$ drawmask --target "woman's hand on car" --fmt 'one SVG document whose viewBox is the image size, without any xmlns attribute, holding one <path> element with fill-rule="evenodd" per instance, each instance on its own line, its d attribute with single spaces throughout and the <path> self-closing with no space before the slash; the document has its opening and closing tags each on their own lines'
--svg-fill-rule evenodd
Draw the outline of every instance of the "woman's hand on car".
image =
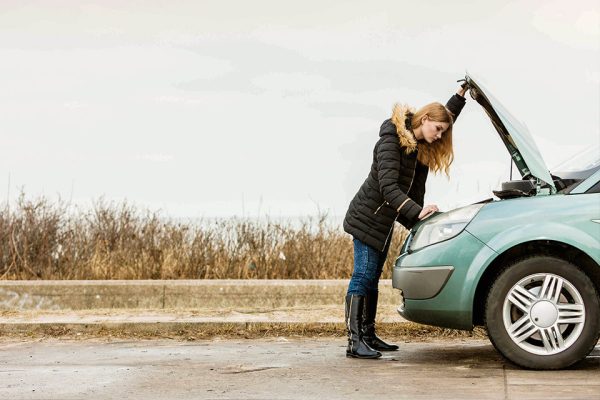
<svg viewBox="0 0 600 400">
<path fill-rule="evenodd" d="M 419 220 L 422 220 L 428 217 L 434 213 L 439 211 L 439 208 L 435 205 L 428 205 L 422 208 L 422 210 L 418 217 Z"/>
</svg>

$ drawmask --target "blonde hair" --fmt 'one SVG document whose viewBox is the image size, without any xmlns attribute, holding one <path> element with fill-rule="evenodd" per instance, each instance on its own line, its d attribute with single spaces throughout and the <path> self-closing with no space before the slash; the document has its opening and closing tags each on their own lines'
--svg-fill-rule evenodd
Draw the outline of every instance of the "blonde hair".
<svg viewBox="0 0 600 400">
<path fill-rule="evenodd" d="M 441 139 L 437 140 L 432 143 L 423 142 L 418 144 L 418 160 L 425 165 L 427 165 L 432 172 L 436 173 L 442 171 L 449 177 L 449 168 L 454 159 L 452 143 L 452 131 L 454 115 L 441 103 L 435 102 L 427 105 L 421 108 L 414 113 L 411 119 L 411 125 L 413 130 L 421 127 L 421 119 L 427 115 L 431 121 L 449 123 L 447 130 L 442 135 Z"/>
</svg>

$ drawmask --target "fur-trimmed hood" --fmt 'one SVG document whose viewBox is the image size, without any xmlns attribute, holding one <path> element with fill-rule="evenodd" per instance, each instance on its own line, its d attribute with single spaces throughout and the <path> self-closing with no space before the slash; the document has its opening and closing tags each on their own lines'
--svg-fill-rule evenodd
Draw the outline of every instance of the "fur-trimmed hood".
<svg viewBox="0 0 600 400">
<path fill-rule="evenodd" d="M 415 109 L 405 104 L 396 104 L 393 109 L 392 115 L 390 121 L 392 126 L 387 126 L 384 133 L 383 125 L 379 135 L 386 133 L 390 133 L 394 130 L 399 139 L 401 146 L 405 148 L 407 154 L 414 152 L 417 148 L 418 143 L 410 127 L 410 119 L 415 112 Z"/>
</svg>

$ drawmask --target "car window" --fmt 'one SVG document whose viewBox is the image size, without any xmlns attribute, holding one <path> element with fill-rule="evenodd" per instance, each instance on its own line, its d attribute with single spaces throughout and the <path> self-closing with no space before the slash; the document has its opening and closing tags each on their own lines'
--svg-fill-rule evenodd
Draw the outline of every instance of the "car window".
<svg viewBox="0 0 600 400">
<path fill-rule="evenodd" d="M 595 185 L 588 189 L 585 193 L 600 193 L 600 181 L 595 184 Z"/>
<path fill-rule="evenodd" d="M 592 146 L 573 156 L 552 168 L 551 167 L 551 171 L 557 171 L 566 172 L 586 170 L 592 169 L 600 164 L 600 146 Z"/>
</svg>

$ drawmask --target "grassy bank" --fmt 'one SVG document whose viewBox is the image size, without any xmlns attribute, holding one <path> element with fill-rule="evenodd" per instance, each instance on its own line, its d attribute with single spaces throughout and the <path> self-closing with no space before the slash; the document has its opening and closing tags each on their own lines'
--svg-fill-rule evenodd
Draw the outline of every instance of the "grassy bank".
<svg viewBox="0 0 600 400">
<path fill-rule="evenodd" d="M 343 338 L 346 334 L 345 325 L 341 323 L 321 323 L 309 324 L 291 323 L 283 324 L 279 323 L 213 324 L 204 324 L 200 326 L 192 324 L 131 324 L 99 325 L 95 324 L 83 325 L 53 324 L 42 324 L 32 327 L 6 326 L 0 327 L 0 340 L 13 339 L 44 339 L 53 338 L 68 339 L 115 338 L 130 339 L 151 339 L 164 338 L 189 341 L 219 338 L 241 338 L 250 339 L 272 337 L 336 337 Z M 462 331 L 422 325 L 414 323 L 391 324 L 387 323 L 378 325 L 378 334 L 395 341 L 411 341 L 450 340 L 487 339 L 487 332 L 482 328 L 478 327 L 471 331 Z"/>
<path fill-rule="evenodd" d="M 25 279 L 328 279 L 349 278 L 352 270 L 353 250 L 351 237 L 343 231 L 339 223 L 333 224 L 325 214 L 304 217 L 299 223 L 274 221 L 266 217 L 259 221 L 242 218 L 228 218 L 205 223 L 199 222 L 181 223 L 162 216 L 159 212 L 135 207 L 126 203 L 114 203 L 97 200 L 89 210 L 73 209 L 61 201 L 52 202 L 45 198 L 29 199 L 22 195 L 14 205 L 4 204 L 0 209 L 0 279 L 8 280 Z M 382 277 L 389 278 L 392 263 L 406 234 L 405 230 L 397 223 L 392 240 L 390 251 Z"/>
</svg>

